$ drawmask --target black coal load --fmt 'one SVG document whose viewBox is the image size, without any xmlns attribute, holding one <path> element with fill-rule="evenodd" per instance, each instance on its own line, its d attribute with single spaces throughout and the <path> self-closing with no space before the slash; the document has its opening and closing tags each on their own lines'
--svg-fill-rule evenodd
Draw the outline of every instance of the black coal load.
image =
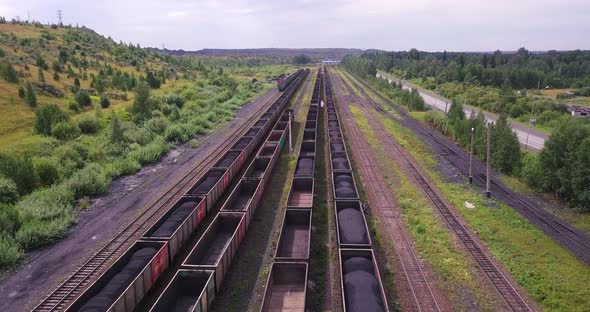
<svg viewBox="0 0 590 312">
<path fill-rule="evenodd" d="M 332 130 L 328 132 L 330 133 L 329 134 L 331 138 L 337 138 L 341 137 L 340 131 L 338 130 Z"/>
<path fill-rule="evenodd" d="M 152 257 L 157 253 L 157 249 L 150 247 L 142 248 L 133 253 L 125 265 L 100 289 L 96 295 L 89 300 L 79 311 L 92 312 L 107 311 L 108 309 L 130 284 L 133 280 L 143 269 Z"/>
<path fill-rule="evenodd" d="M 330 128 L 334 127 L 338 127 L 338 122 L 336 121 L 330 121 L 329 120 L 328 125 Z"/>
<path fill-rule="evenodd" d="M 371 261 L 363 257 L 352 257 L 344 261 L 343 265 L 344 277 L 344 287 L 346 299 L 346 305 L 347 311 L 353 312 L 360 311 L 385 311 L 381 295 L 379 284 L 373 273 L 373 265 Z"/>
<path fill-rule="evenodd" d="M 342 243 L 351 244 L 363 244 L 367 243 L 366 237 L 367 237 L 366 229 L 364 223 L 362 214 L 359 210 L 352 208 L 347 208 L 339 211 L 338 216 L 339 227 L 341 238 Z"/>
<path fill-rule="evenodd" d="M 296 168 L 295 175 L 298 176 L 308 176 L 313 175 L 313 165 L 314 161 L 313 158 L 300 158 L 298 161 Z"/>
<path fill-rule="evenodd" d="M 258 128 L 251 128 L 245 135 L 245 136 L 252 137 L 254 136 L 258 133 L 260 129 Z"/>
<path fill-rule="evenodd" d="M 334 152 L 344 152 L 344 144 L 340 142 L 335 142 L 331 144 L 332 150 Z"/>
<path fill-rule="evenodd" d="M 238 157 L 239 153 L 237 152 L 233 153 L 229 153 L 225 155 L 222 159 L 217 165 L 217 167 L 229 167 L 235 160 Z"/>
<path fill-rule="evenodd" d="M 345 174 L 335 175 L 334 179 L 335 187 L 336 197 L 345 198 L 356 198 L 356 190 L 355 192 L 352 176 Z"/>
<path fill-rule="evenodd" d="M 194 200 L 190 200 L 183 203 L 175 209 L 169 216 L 150 236 L 155 237 L 167 237 L 171 236 L 174 232 L 187 217 L 194 209 L 198 205 L 198 201 Z"/>
<path fill-rule="evenodd" d="M 346 170 L 350 169 L 346 158 L 342 156 L 337 156 L 333 158 L 333 166 L 335 170 Z"/>
<path fill-rule="evenodd" d="M 239 140 L 238 141 L 233 147 L 233 149 L 239 150 L 243 149 L 250 143 L 251 139 L 247 139 L 243 138 Z"/>
<path fill-rule="evenodd" d="M 201 194 L 209 192 L 211 189 L 215 184 L 220 179 L 223 174 L 222 172 L 217 171 L 213 171 L 208 174 L 204 180 L 190 193 L 195 194 Z"/>
</svg>

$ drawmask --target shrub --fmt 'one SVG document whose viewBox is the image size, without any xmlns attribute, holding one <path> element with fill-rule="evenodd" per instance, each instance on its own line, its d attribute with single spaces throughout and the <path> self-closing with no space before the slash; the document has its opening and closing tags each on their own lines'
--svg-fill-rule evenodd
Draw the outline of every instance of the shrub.
<svg viewBox="0 0 590 312">
<path fill-rule="evenodd" d="M 52 126 L 51 131 L 52 136 L 60 140 L 69 140 L 78 137 L 80 134 L 80 130 L 78 126 L 68 121 L 64 121 L 56 124 Z"/>
<path fill-rule="evenodd" d="M 124 135 L 119 118 L 115 115 L 113 113 L 113 117 L 111 120 L 110 138 L 111 142 L 120 142 L 124 140 Z"/>
<path fill-rule="evenodd" d="M 74 194 L 71 189 L 67 187 L 64 183 L 60 183 L 60 184 L 37 190 L 22 198 L 16 205 L 23 219 L 23 223 L 31 219 L 48 220 L 67 216 L 72 214 L 73 209 L 72 205 L 74 198 Z"/>
<path fill-rule="evenodd" d="M 187 141 L 190 137 L 190 136 L 182 126 L 174 124 L 166 129 L 164 136 L 166 141 L 176 143 L 183 142 Z"/>
<path fill-rule="evenodd" d="M 145 146 L 140 147 L 132 151 L 127 156 L 134 159 L 143 165 L 145 164 L 152 163 L 160 159 L 161 155 L 168 151 L 169 146 L 163 139 L 162 137 L 157 137 L 154 141 Z"/>
<path fill-rule="evenodd" d="M 25 89 L 21 86 L 19 86 L 18 90 L 18 94 L 19 98 L 24 99 L 26 94 L 25 91 Z"/>
<path fill-rule="evenodd" d="M 106 175 L 112 178 L 123 175 L 131 174 L 136 172 L 141 169 L 141 164 L 137 160 L 130 157 L 126 157 L 124 158 L 119 158 L 114 161 L 109 163 L 105 165 L 104 171 Z"/>
<path fill-rule="evenodd" d="M 78 126 L 81 132 L 85 134 L 90 134 L 95 133 L 99 130 L 99 125 L 96 119 L 96 118 L 89 116 L 83 116 L 78 122 Z"/>
<path fill-rule="evenodd" d="M 68 186 L 73 191 L 77 198 L 84 196 L 91 196 L 103 194 L 107 192 L 110 185 L 111 179 L 99 164 L 91 164 L 76 172 L 68 179 Z"/>
<path fill-rule="evenodd" d="M 34 171 L 31 158 L 23 156 L 13 156 L 0 153 L 0 174 L 16 183 L 19 194 L 23 195 L 29 193 L 35 186 L 35 180 Z"/>
<path fill-rule="evenodd" d="M 37 103 L 37 100 L 35 92 L 30 82 L 27 82 L 26 86 L 25 95 L 24 99 L 27 104 L 32 107 L 36 107 Z"/>
<path fill-rule="evenodd" d="M 531 188 L 540 190 L 542 186 L 543 169 L 539 160 L 538 157 L 529 153 L 526 153 L 523 158 L 523 164 L 521 174 L 525 181 Z"/>
<path fill-rule="evenodd" d="M 18 231 L 15 236 L 17 242 L 26 250 L 30 250 L 48 245 L 65 236 L 70 225 L 72 225 L 75 221 L 75 217 L 71 214 L 66 216 L 49 220 L 31 219 L 24 223 L 22 227 Z"/>
<path fill-rule="evenodd" d="M 151 142 L 152 142 L 153 136 L 147 129 L 138 127 L 130 127 L 130 128 L 124 131 L 124 137 L 126 142 L 135 143 L 136 143 L 143 146 Z"/>
<path fill-rule="evenodd" d="M 145 127 L 146 128 L 150 131 L 157 134 L 163 134 L 166 129 L 170 123 L 169 122 L 166 118 L 162 117 L 158 117 L 150 119 L 146 122 Z"/>
<path fill-rule="evenodd" d="M 59 180 L 59 166 L 56 159 L 48 157 L 33 158 L 33 165 L 35 172 L 35 174 L 41 186 L 49 186 L 53 184 Z"/>
<path fill-rule="evenodd" d="M 23 251 L 19 245 L 12 237 L 6 236 L 0 236 L 0 269 L 4 269 L 9 268 L 17 264 L 23 255 Z"/>
<path fill-rule="evenodd" d="M 0 204 L 0 239 L 3 237 L 12 237 L 21 226 L 22 222 L 18 211 L 16 206 L 12 205 Z"/>
<path fill-rule="evenodd" d="M 80 152 L 76 147 L 82 147 L 82 145 L 80 144 L 73 146 L 70 144 L 65 144 L 55 149 L 53 154 L 59 165 L 59 170 L 61 178 L 66 178 L 70 176 L 75 170 L 83 167 L 84 163 L 83 155 Z"/>
<path fill-rule="evenodd" d="M 75 95 L 75 99 L 78 104 L 83 107 L 86 106 L 90 106 L 92 103 L 90 96 L 86 91 L 81 90 Z"/>
<path fill-rule="evenodd" d="M 110 106 L 110 102 L 108 98 L 106 96 L 102 96 L 100 99 L 100 106 L 103 108 L 108 108 Z"/>
<path fill-rule="evenodd" d="M 77 102 L 72 101 L 68 103 L 68 109 L 76 113 L 79 113 L 80 111 L 80 107 Z"/>
<path fill-rule="evenodd" d="M 58 123 L 67 121 L 69 118 L 67 114 L 60 109 L 57 105 L 53 104 L 49 104 L 40 106 L 35 112 L 35 118 L 34 127 L 37 133 L 45 135 L 51 135 L 52 126 Z"/>
<path fill-rule="evenodd" d="M 18 191 L 17 186 L 15 182 L 9 178 L 0 175 L 0 204 L 10 204 L 15 202 L 18 198 Z M 2 230 L 0 227 L 0 231 Z"/>
<path fill-rule="evenodd" d="M 174 94 L 169 94 L 165 96 L 164 95 L 163 101 L 164 103 L 176 106 L 176 107 L 181 108 L 183 107 L 185 102 L 184 98 L 179 95 L 180 94 L 172 93 Z"/>
<path fill-rule="evenodd" d="M 0 76 L 5 80 L 10 83 L 18 83 L 18 76 L 16 71 L 10 62 L 9 62 L 5 60 L 5 61 L 0 62 Z"/>
</svg>

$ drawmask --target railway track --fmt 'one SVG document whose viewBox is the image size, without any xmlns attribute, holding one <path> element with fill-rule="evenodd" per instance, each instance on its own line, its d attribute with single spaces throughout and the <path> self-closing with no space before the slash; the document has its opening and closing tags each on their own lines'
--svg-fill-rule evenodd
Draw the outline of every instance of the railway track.
<svg viewBox="0 0 590 312">
<path fill-rule="evenodd" d="M 151 225 L 167 212 L 164 208 L 168 207 L 191 187 L 209 167 L 215 163 L 231 145 L 238 138 L 253 124 L 281 94 L 277 93 L 264 104 L 263 108 L 242 123 L 236 131 L 214 149 L 206 159 L 199 163 L 169 189 L 161 193 L 160 197 L 140 214 L 137 218 L 115 236 L 112 240 L 107 243 L 72 275 L 38 305 L 32 311 L 59 311 L 63 310 L 84 291 L 85 287 L 115 260 L 144 233 Z"/>
<path fill-rule="evenodd" d="M 354 163 L 361 167 L 363 173 L 362 177 L 365 185 L 365 189 L 371 202 L 371 206 L 377 208 L 381 217 L 387 224 L 385 228 L 389 237 L 395 242 L 394 247 L 399 257 L 399 262 L 406 279 L 406 287 L 410 291 L 412 305 L 415 311 L 443 311 L 433 291 L 428 277 L 423 269 L 414 247 L 401 218 L 399 211 L 394 205 L 395 199 L 373 155 L 358 126 L 354 123 L 353 118 L 348 107 L 341 107 L 337 110 L 343 113 L 343 117 L 349 124 L 347 128 L 353 147 L 353 154 L 360 158 Z M 331 74 L 329 74 L 333 87 L 338 88 Z"/>
<path fill-rule="evenodd" d="M 388 144 L 383 145 L 399 157 L 396 157 L 406 171 L 410 173 L 411 177 L 437 209 L 449 227 L 455 234 L 477 263 L 481 270 L 486 276 L 503 300 L 512 311 L 533 311 L 509 280 L 496 265 L 485 250 L 476 240 L 468 229 L 460 222 L 459 218 L 451 209 L 447 203 L 441 197 L 429 181 L 425 178 L 423 173 L 414 164 L 410 157 L 402 148 L 387 132 L 386 128 L 367 109 L 374 108 L 378 105 L 367 98 L 357 97 L 361 105 L 363 105 L 367 117 L 375 128 L 377 136 L 383 142 Z M 342 83 L 352 92 L 352 87 L 342 80 Z M 355 87 L 359 88 L 357 84 Z"/>
<path fill-rule="evenodd" d="M 503 184 L 492 173 L 491 182 L 491 188 L 492 196 L 512 207 L 560 245 L 567 249 L 582 262 L 590 267 L 590 236 L 577 229 L 541 207 L 531 199 L 524 198 Z M 404 126 L 417 132 L 443 153 L 453 157 L 446 157 L 464 176 L 468 176 L 469 154 L 460 147 L 438 133 L 433 133 L 433 131 L 418 121 L 408 116 L 404 110 L 392 105 L 391 106 L 404 119 L 400 120 L 375 104 L 377 109 L 388 117 L 398 122 Z M 485 175 L 486 169 L 485 164 L 478 159 L 474 158 L 473 165 L 473 182 L 480 187 L 485 187 L 486 179 Z M 368 98 L 366 91 L 353 81 L 354 86 Z M 385 103 L 392 102 L 375 91 L 375 93 Z M 361 79 L 360 83 L 366 88 L 371 88 Z"/>
</svg>

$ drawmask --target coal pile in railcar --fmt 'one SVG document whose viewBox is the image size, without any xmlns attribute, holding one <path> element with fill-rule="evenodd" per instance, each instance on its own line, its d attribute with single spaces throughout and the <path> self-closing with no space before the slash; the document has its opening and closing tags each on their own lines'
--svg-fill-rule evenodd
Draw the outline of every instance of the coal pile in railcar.
<svg viewBox="0 0 590 312">
<path fill-rule="evenodd" d="M 190 200 L 186 201 L 176 208 L 175 208 L 173 213 L 149 236 L 153 237 L 166 237 L 171 236 L 174 232 L 192 211 L 196 208 L 199 203 L 200 199 L 198 200 Z"/>
<path fill-rule="evenodd" d="M 340 174 L 334 173 L 335 192 L 337 197 L 348 198 L 356 198 L 356 193 L 352 176 L 349 174 Z"/>
<path fill-rule="evenodd" d="M 189 193 L 194 194 L 196 194 L 205 193 L 209 191 L 222 176 L 224 172 L 216 171 L 210 171 L 202 182 Z"/>
<path fill-rule="evenodd" d="M 385 311 L 381 295 L 380 286 L 374 274 L 373 264 L 370 260 L 363 257 L 352 257 L 344 261 L 343 260 L 344 285 L 346 300 L 347 311 L 353 312 L 360 311 Z"/>
<path fill-rule="evenodd" d="M 339 156 L 333 156 L 332 161 L 334 170 L 350 170 L 349 164 L 347 159 L 346 157 L 342 155 L 343 156 L 337 155 Z"/>
<path fill-rule="evenodd" d="M 313 173 L 314 159 L 312 158 L 305 157 L 301 157 L 298 161 L 296 168 L 295 175 L 300 176 L 304 175 L 307 176 L 313 175 Z"/>
<path fill-rule="evenodd" d="M 339 228 L 342 241 L 348 244 L 362 244 L 366 243 L 367 234 L 362 213 L 362 212 L 356 209 L 352 208 L 346 208 L 338 211 L 338 216 Z"/>
<path fill-rule="evenodd" d="M 94 311 L 107 311 L 108 309 L 130 284 L 139 274 L 153 256 L 157 253 L 158 249 L 151 247 L 146 247 L 140 249 L 133 253 L 133 254 L 127 262 L 114 277 L 110 279 L 102 289 L 91 299 L 83 306 L 81 307 L 79 311 L 85 311 L 89 312 Z"/>
</svg>

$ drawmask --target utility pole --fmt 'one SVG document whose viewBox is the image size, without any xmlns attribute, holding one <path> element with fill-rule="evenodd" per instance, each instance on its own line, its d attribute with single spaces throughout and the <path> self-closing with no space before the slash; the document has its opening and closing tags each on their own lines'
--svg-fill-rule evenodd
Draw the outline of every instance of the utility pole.
<svg viewBox="0 0 590 312">
<path fill-rule="evenodd" d="M 63 19 L 63 13 L 61 9 L 59 9 L 57 10 L 58 24 L 59 26 L 63 26 L 63 22 L 62 17 Z"/>
<path fill-rule="evenodd" d="M 292 140 L 292 116 L 293 110 L 289 109 L 288 112 L 288 122 L 289 140 L 289 153 L 291 154 L 293 153 Z"/>
<path fill-rule="evenodd" d="M 486 146 L 487 151 L 487 155 L 486 159 L 487 163 L 486 164 L 486 194 L 487 198 L 491 198 L 490 183 L 490 166 L 491 162 L 490 149 L 490 124 L 492 123 L 487 123 L 486 126 L 486 134 L 487 138 L 486 142 L 487 148 Z"/>
<path fill-rule="evenodd" d="M 470 145 L 470 149 L 469 168 L 469 183 L 471 184 L 473 183 L 472 168 L 472 161 L 474 150 L 473 152 L 474 146 L 474 130 L 475 130 L 472 126 L 471 130 Z"/>
<path fill-rule="evenodd" d="M 525 150 L 529 149 L 528 148 L 528 143 L 531 130 L 531 129 L 533 125 L 533 117 L 534 109 L 536 102 L 536 97 L 534 97 L 531 109 L 530 117 L 529 121 L 529 125 L 527 129 L 527 134 L 525 144 Z M 540 93 L 540 78 L 538 81 L 538 90 Z M 548 86 L 547 86 L 543 89 L 547 89 L 550 87 Z"/>
</svg>

